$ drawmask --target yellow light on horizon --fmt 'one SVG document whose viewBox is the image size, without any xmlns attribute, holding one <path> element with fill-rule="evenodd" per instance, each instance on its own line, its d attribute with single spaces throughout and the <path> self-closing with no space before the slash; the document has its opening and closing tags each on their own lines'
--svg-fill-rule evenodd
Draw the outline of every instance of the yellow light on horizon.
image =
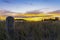
<svg viewBox="0 0 60 40">
<path fill-rule="evenodd" d="M 29 14 L 24 14 L 21 16 L 25 16 L 29 18 L 13 18 L 16 19 L 23 19 L 29 21 L 40 21 L 44 19 L 49 19 L 50 18 L 55 19 L 53 18 L 57 16 L 60 17 L 60 14 L 45 14 L 41 13 L 43 14 L 31 14 L 33 15 Z M 4 16 L 0 16 L 0 20 L 6 20 L 6 17 Z M 15 16 L 15 14 L 12 14 L 12 16 Z M 18 15 L 17 14 L 17 16 L 18 16 Z M 36 17 L 33 17 L 34 16 Z M 33 18 L 30 18 L 31 17 Z"/>
</svg>

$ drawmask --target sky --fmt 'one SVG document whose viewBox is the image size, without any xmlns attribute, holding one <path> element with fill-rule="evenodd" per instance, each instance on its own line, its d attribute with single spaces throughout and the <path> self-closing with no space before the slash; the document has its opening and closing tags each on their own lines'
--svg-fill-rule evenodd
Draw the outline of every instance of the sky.
<svg viewBox="0 0 60 40">
<path fill-rule="evenodd" d="M 24 12 L 36 10 L 47 11 L 45 12 L 49 11 L 60 10 L 60 0 L 0 0 L 0 10 L 6 10 L 14 12 Z"/>
</svg>

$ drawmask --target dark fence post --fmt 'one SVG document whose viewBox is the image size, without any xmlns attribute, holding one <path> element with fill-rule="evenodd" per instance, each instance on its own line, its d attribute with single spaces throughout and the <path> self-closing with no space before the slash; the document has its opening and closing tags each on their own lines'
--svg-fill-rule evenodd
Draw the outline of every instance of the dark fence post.
<svg viewBox="0 0 60 40">
<path fill-rule="evenodd" d="M 14 18 L 12 16 L 8 16 L 6 19 L 6 29 L 9 39 L 10 40 L 14 40 Z"/>
</svg>

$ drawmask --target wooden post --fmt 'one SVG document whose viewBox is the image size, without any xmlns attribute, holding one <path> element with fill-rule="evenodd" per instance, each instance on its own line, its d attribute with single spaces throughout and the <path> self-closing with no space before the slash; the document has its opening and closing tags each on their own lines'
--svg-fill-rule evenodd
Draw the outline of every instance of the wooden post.
<svg viewBox="0 0 60 40">
<path fill-rule="evenodd" d="M 9 37 L 9 40 L 12 39 L 10 40 L 14 40 L 14 18 L 10 16 L 9 15 L 6 19 L 6 30 Z"/>
</svg>

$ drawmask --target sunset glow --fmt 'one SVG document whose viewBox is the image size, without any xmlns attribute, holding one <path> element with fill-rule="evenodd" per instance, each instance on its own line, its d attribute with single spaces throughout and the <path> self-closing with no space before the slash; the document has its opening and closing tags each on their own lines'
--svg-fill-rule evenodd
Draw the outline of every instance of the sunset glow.
<svg viewBox="0 0 60 40">
<path fill-rule="evenodd" d="M 0 20 L 5 20 L 6 19 L 6 16 L 13 16 L 15 19 L 24 19 L 29 21 L 39 21 L 44 19 L 54 18 L 54 17 L 60 17 L 60 13 L 57 12 L 57 13 L 54 13 L 53 11 L 60 10 L 60 5 L 59 5 L 60 4 L 60 0 L 0 0 Z M 53 12 L 53 13 L 49 13 L 49 12 Z M 60 12 L 60 11 L 59 12 Z M 30 13 L 29 12 L 30 12 Z"/>
</svg>

